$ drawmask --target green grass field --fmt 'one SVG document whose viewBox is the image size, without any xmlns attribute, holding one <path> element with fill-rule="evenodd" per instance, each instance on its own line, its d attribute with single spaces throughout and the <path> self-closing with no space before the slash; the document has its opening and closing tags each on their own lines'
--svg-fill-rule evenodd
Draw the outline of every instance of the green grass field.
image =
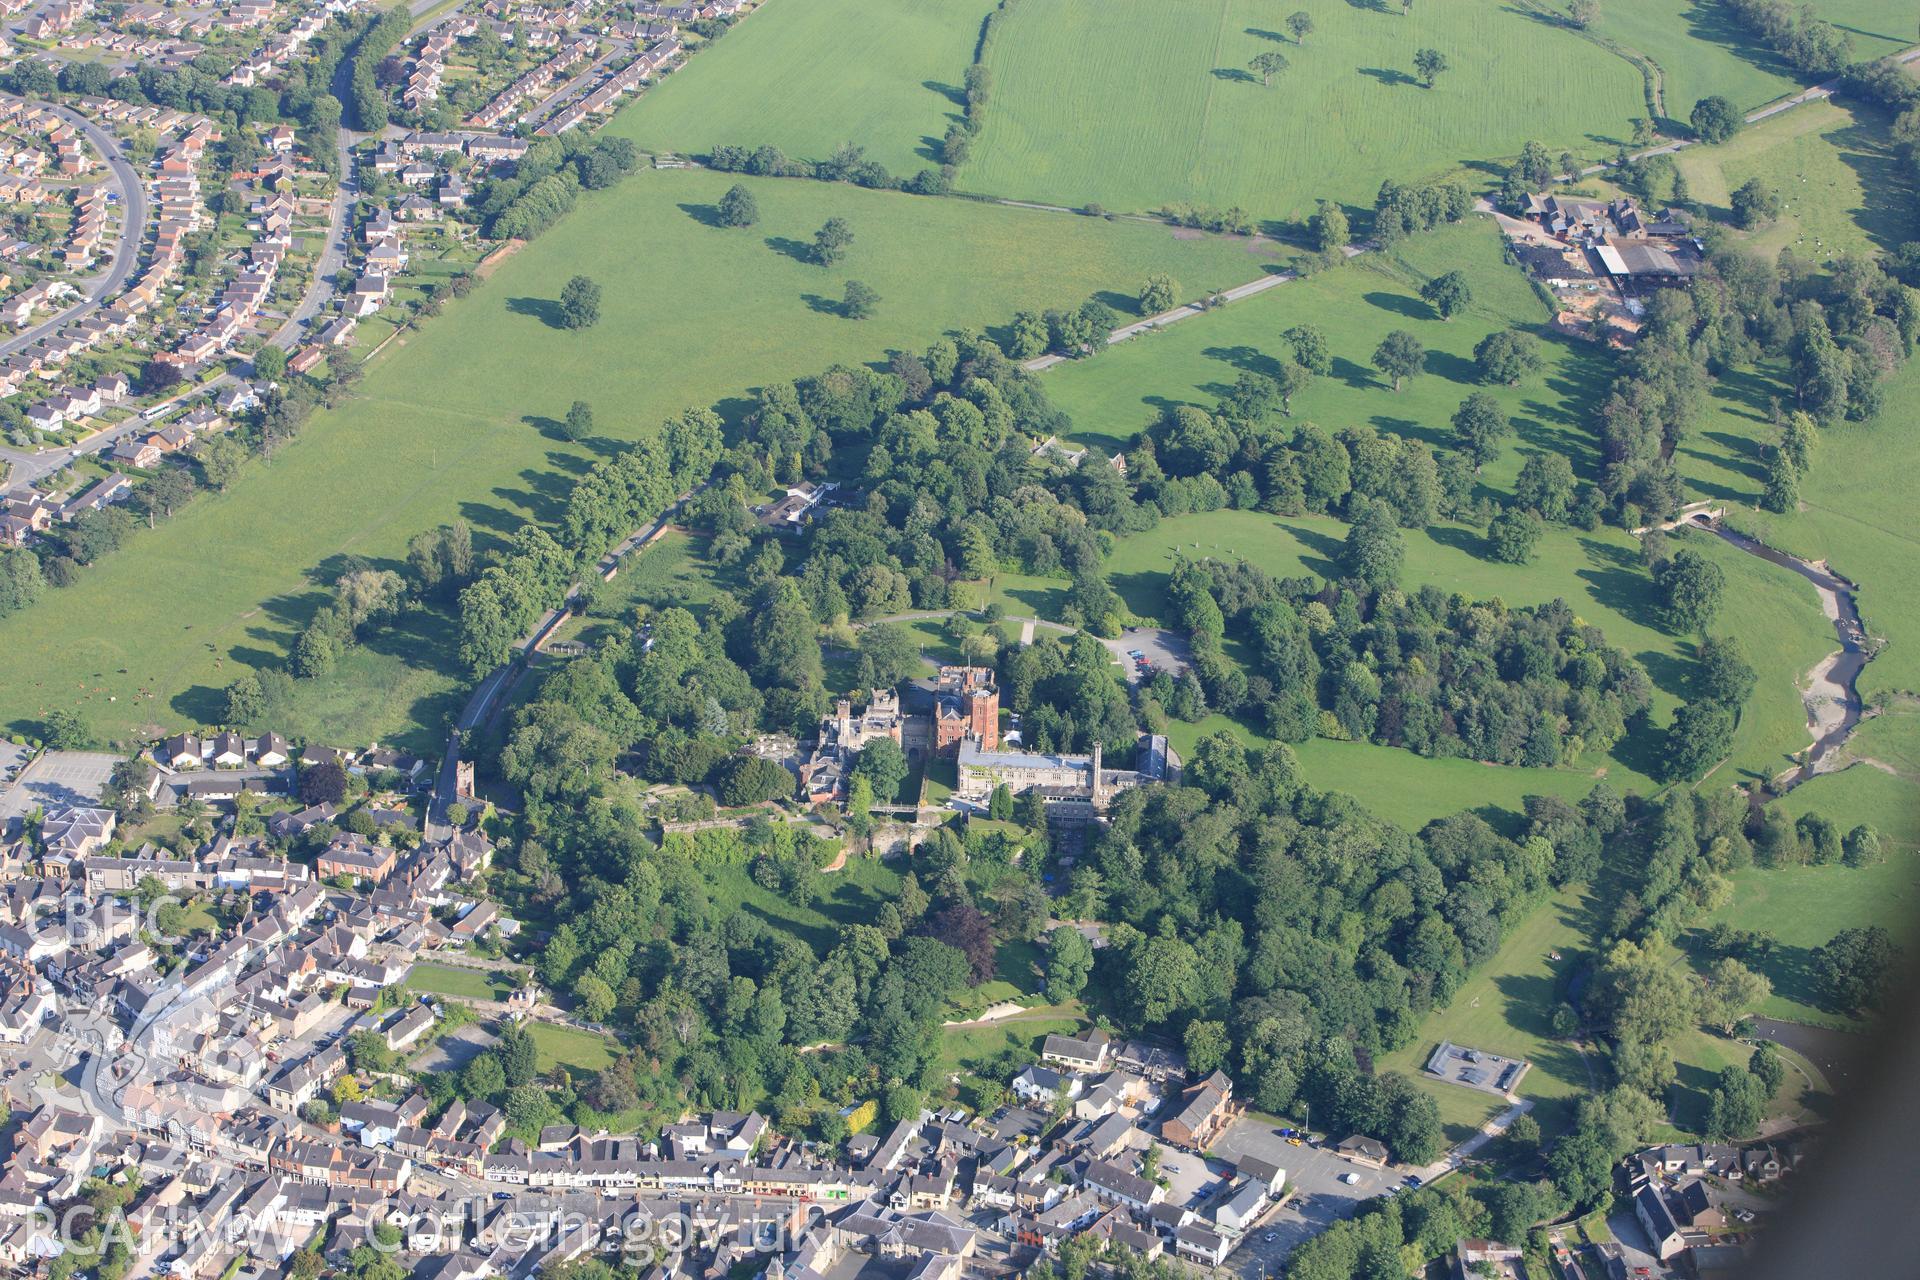
<svg viewBox="0 0 1920 1280">
<path fill-rule="evenodd" d="M 387 349 L 342 410 L 315 415 L 299 439 L 242 476 L 226 494 L 207 496 L 83 574 L 77 585 L 0 624 L 0 722 L 28 729 L 54 707 L 72 707 L 102 740 L 217 720 L 220 690 L 246 666 L 278 663 L 348 555 L 392 563 L 413 533 L 463 515 L 484 542 L 508 534 L 525 518 L 550 519 L 588 462 L 690 405 L 716 403 L 736 419 L 752 386 L 927 343 L 953 327 L 1000 324 L 1016 309 L 1072 303 L 1101 288 L 1129 297 L 1153 270 L 1191 281 L 1250 279 L 1264 263 L 1242 240 L 1179 240 L 1165 228 L 798 181 L 755 181 L 764 221 L 749 232 L 708 226 L 711 205 L 732 181 L 724 174 L 646 171 L 616 189 L 591 195 L 553 231 L 503 262 L 483 287 Z M 404 632 L 378 639 L 337 675 L 304 689 L 282 732 L 340 740 L 397 739 L 422 750 L 437 742 L 454 702 L 443 640 Z M 606 291 L 600 324 L 572 333 L 548 323 L 560 287 L 574 271 L 590 271 Z M 858 237 L 842 267 L 830 272 L 797 259 L 797 246 L 831 215 L 846 216 Z M 854 323 L 832 307 L 848 277 L 866 279 L 884 298 L 876 318 Z M 569 446 L 552 429 L 576 397 L 594 404 L 600 439 Z"/>
<path fill-rule="evenodd" d="M 1632 538 L 1617 529 L 1555 530 L 1543 539 L 1533 564 L 1503 565 L 1482 555 L 1478 531 L 1438 525 L 1406 536 L 1406 585 L 1431 584 L 1478 599 L 1499 598 L 1514 606 L 1564 598 L 1578 614 L 1643 663 L 1655 685 L 1655 724 L 1663 724 L 1688 693 L 1693 643 L 1657 628 L 1653 591 Z M 1731 767 L 1741 779 L 1773 776 L 1809 740 L 1798 690 L 1801 675 L 1835 646 L 1812 589 L 1796 576 L 1747 556 L 1716 540 L 1698 536 L 1691 541 L 1723 568 L 1729 582 L 1717 631 L 1741 635 L 1761 680 L 1743 714 Z M 1149 618 L 1157 613 L 1174 557 L 1246 559 L 1273 575 L 1328 575 L 1346 526 L 1330 519 L 1283 519 L 1255 512 L 1223 511 L 1166 519 L 1153 530 L 1121 540 L 1107 564 L 1110 579 L 1133 611 Z M 1401 799 L 1410 807 L 1398 813 L 1391 801 L 1376 807 L 1396 820 L 1447 813 L 1482 803 L 1499 805 L 1533 791 L 1560 793 L 1601 769 L 1621 789 L 1652 790 L 1658 740 L 1631 733 L 1608 759 L 1582 760 L 1578 771 L 1503 769 L 1438 760 L 1394 771 L 1418 776 L 1422 785 Z M 1326 785 L 1348 789 L 1345 762 L 1328 760 Z"/>
<path fill-rule="evenodd" d="M 882 0 L 878 4 L 841 0 L 773 0 L 650 91 L 611 130 L 650 149 L 703 153 L 716 144 L 775 145 L 797 157 L 818 160 L 849 141 L 901 177 L 938 163 L 938 143 L 964 106 L 959 84 L 993 0 Z"/>
<path fill-rule="evenodd" d="M 1722 145 L 1685 150 L 1675 159 L 1693 197 L 1716 219 L 1730 220 L 1729 194 L 1750 179 L 1760 179 L 1782 197 L 1785 207 L 1778 221 L 1740 236 L 1752 253 L 1771 259 L 1787 248 L 1806 261 L 1823 262 L 1839 254 L 1888 250 L 1920 235 L 1914 179 L 1888 138 L 1888 116 L 1867 106 L 1846 106 L 1829 101 L 1812 103 L 1775 116 L 1745 130 Z"/>
<path fill-rule="evenodd" d="M 1516 428 L 1481 480 L 1490 491 L 1505 492 L 1530 452 L 1564 453 L 1583 477 L 1596 476 L 1600 458 L 1586 407 L 1603 396 L 1611 366 L 1593 348 L 1572 342 L 1542 341 L 1543 371 L 1517 387 L 1482 388 L 1473 380 L 1472 351 L 1489 333 L 1510 327 L 1535 328 L 1551 318 L 1522 273 L 1505 263 L 1500 238 L 1488 219 L 1478 219 L 1406 242 L 1391 256 L 1368 255 L 1337 269 L 1292 282 L 1119 346 L 1096 358 L 1057 366 L 1045 375 L 1049 395 L 1074 421 L 1073 439 L 1113 451 L 1150 423 L 1169 401 L 1211 408 L 1243 369 L 1270 373 L 1291 351 L 1280 335 L 1295 324 L 1315 325 L 1325 332 L 1334 362 L 1331 375 L 1315 379 L 1293 402 L 1293 415 L 1332 430 L 1354 423 L 1421 440 L 1437 451 L 1453 442 L 1450 418 L 1469 392 L 1486 389 L 1500 401 Z M 1374 349 L 1394 329 L 1411 332 L 1428 350 L 1423 374 L 1407 380 L 1397 394 L 1370 366 Z M 1444 322 L 1417 296 L 1421 283 L 1451 269 L 1464 272 L 1474 297 L 1469 310 Z"/>
<path fill-rule="evenodd" d="M 1450 1142 L 1459 1142 L 1504 1105 L 1496 1098 L 1425 1076 L 1424 1062 L 1441 1040 L 1528 1060 L 1534 1065 L 1520 1085 L 1519 1094 L 1536 1102 L 1535 1116 L 1549 1133 L 1570 1125 L 1573 1102 L 1590 1088 L 1588 1066 L 1572 1045 L 1551 1035 L 1551 1018 L 1566 981 L 1585 961 L 1591 930 L 1588 916 L 1594 905 L 1583 889 L 1568 888 L 1537 909 L 1513 930 L 1493 959 L 1463 985 L 1447 1008 L 1428 1015 L 1411 1044 L 1377 1060 L 1377 1069 L 1401 1071 L 1413 1078 L 1441 1104 Z M 1604 1064 L 1593 1063 L 1595 1078 L 1603 1078 Z"/>
<path fill-rule="evenodd" d="M 627 627 L 629 611 L 638 605 L 685 608 L 697 614 L 724 587 L 731 589 L 741 585 L 722 567 L 714 564 L 704 556 L 707 537 L 674 529 L 640 552 L 629 554 L 615 578 L 600 587 L 591 609 L 564 622 L 557 638 L 594 643 L 622 632 Z"/>
<path fill-rule="evenodd" d="M 900 889 L 900 874 L 876 858 L 850 857 L 844 869 L 819 879 L 820 894 L 810 906 L 802 908 L 754 882 L 743 867 L 706 867 L 708 884 L 716 896 L 734 903 L 769 926 L 794 935 L 823 955 L 835 944 L 838 929 L 845 924 L 870 923 L 881 904 L 896 899 Z"/>
<path fill-rule="evenodd" d="M 463 999 L 505 1001 L 515 988 L 501 976 L 470 968 L 423 962 L 414 965 L 407 976 L 405 985 L 411 990 Z"/>
<path fill-rule="evenodd" d="M 537 1069 L 544 1074 L 557 1066 L 566 1068 L 575 1075 L 585 1075 L 597 1072 L 611 1064 L 617 1056 L 617 1046 L 609 1038 L 589 1031 L 536 1021 L 526 1024 L 538 1051 Z"/>
<path fill-rule="evenodd" d="M 936 1064 L 942 1077 L 970 1071 L 1010 1048 L 1019 1047 L 1037 1052 L 1046 1035 L 1073 1031 L 1085 1025 L 1075 1006 L 1040 1006 L 1012 1020 L 994 1023 L 945 1027 L 941 1029 Z"/>
<path fill-rule="evenodd" d="M 1795 91 L 1807 82 L 1735 22 L 1718 0 L 1714 0 L 1607 0 L 1593 29 L 1594 35 L 1651 57 L 1661 70 L 1668 116 L 1682 123 L 1697 99 L 1716 94 L 1726 96 L 1747 111 Z M 1808 7 L 1852 33 L 1857 58 L 1877 58 L 1912 44 L 1912 23 L 1896 23 L 1893 11 L 1878 0 L 1819 0 Z"/>
<path fill-rule="evenodd" d="M 1469 163 L 1517 154 L 1527 139 L 1603 156 L 1630 134 L 1629 119 L 1646 114 L 1641 75 L 1631 64 L 1502 0 L 1470 0 L 1403 10 L 1382 0 L 1312 8 L 1315 29 L 1300 46 L 1280 30 L 1286 11 L 1242 0 L 1120 0 L 1089 6 L 1064 0 L 1016 0 L 999 25 L 986 59 L 994 84 L 985 127 L 957 182 L 964 190 L 1073 205 L 1095 202 L 1116 210 L 1152 210 L 1174 201 L 1243 206 L 1257 219 L 1297 218 L 1322 197 L 1370 206 L 1382 178 L 1412 179 L 1452 172 Z M 1413 76 L 1413 52 L 1424 45 L 1440 49 L 1452 67 L 1430 91 Z M 1273 50 L 1292 64 L 1267 87 L 1247 70 L 1250 59 Z"/>
</svg>

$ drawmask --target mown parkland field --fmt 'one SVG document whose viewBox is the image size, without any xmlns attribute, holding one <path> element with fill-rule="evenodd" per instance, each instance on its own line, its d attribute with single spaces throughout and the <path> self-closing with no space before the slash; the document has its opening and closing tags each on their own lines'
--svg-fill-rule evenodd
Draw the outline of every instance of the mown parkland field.
<svg viewBox="0 0 1920 1280">
<path fill-rule="evenodd" d="M 746 231 L 713 226 L 712 206 L 733 180 L 696 171 L 645 173 L 590 199 L 551 232 L 504 262 L 485 285 L 381 355 L 344 408 L 316 415 L 298 440 L 233 484 L 138 537 L 42 606 L 0 621 L 0 719 L 27 733 L 53 707 L 73 707 L 102 739 L 125 739 L 142 728 L 217 721 L 220 691 L 247 666 L 276 665 L 348 557 L 397 558 L 413 533 L 464 516 L 484 543 L 553 513 L 588 462 L 694 404 L 736 411 L 754 385 L 814 373 L 837 360 L 883 360 L 889 347 L 921 347 L 957 325 L 999 325 L 1021 307 L 1073 306 L 1097 290 L 1126 301 L 1151 271 L 1218 285 L 1257 277 L 1273 256 L 1241 239 L 1179 239 L 1166 228 L 800 181 L 751 180 L 763 220 Z M 328 680 L 301 683 L 297 713 L 282 731 L 329 740 L 398 739 L 430 749 L 457 698 L 445 619 L 427 613 L 357 652 Z M 597 327 L 569 333 L 550 323 L 560 285 L 577 271 L 597 278 L 607 298 Z M 845 217 L 857 237 L 845 261 L 831 271 L 802 260 L 801 247 L 829 216 Z M 836 308 L 847 278 L 866 280 L 883 298 L 873 320 L 849 321 Z M 599 439 L 569 446 L 554 431 L 575 398 L 592 404 Z"/>
</svg>

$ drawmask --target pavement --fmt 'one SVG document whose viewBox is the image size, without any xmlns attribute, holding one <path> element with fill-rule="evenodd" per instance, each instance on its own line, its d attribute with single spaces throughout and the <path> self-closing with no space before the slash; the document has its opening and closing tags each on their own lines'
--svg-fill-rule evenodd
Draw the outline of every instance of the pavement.
<svg viewBox="0 0 1920 1280">
<path fill-rule="evenodd" d="M 1399 1184 L 1403 1175 L 1394 1169 L 1378 1169 L 1345 1159 L 1329 1149 L 1290 1145 L 1273 1124 L 1248 1116 L 1235 1121 L 1212 1145 L 1213 1155 L 1230 1160 L 1246 1154 L 1256 1155 L 1286 1169 L 1286 1202 L 1256 1223 L 1229 1257 L 1226 1265 L 1236 1274 L 1250 1278 L 1280 1274 L 1288 1256 L 1306 1240 L 1327 1230 L 1335 1222 L 1353 1216 L 1364 1202 Z M 1349 1173 L 1359 1179 L 1351 1185 L 1340 1180 Z"/>
<path fill-rule="evenodd" d="M 9 356 L 55 333 L 70 322 L 86 316 L 119 293 L 135 267 L 146 223 L 147 197 L 140 177 L 121 149 L 115 138 L 85 117 L 55 103 L 39 103 L 79 130 L 102 156 L 118 195 L 122 222 L 120 239 L 107 272 L 95 278 L 83 300 L 35 327 L 0 342 L 0 359 Z M 12 95 L 0 95 L 14 101 Z"/>
<path fill-rule="evenodd" d="M 1133 651 L 1141 652 L 1152 670 L 1164 670 L 1177 677 L 1189 668 L 1191 661 L 1191 651 L 1186 637 L 1174 631 L 1156 627 L 1125 628 L 1118 638 L 1100 641 L 1124 670 L 1128 684 L 1140 684 L 1144 673 L 1132 656 Z"/>
<path fill-rule="evenodd" d="M 49 811 L 64 806 L 97 804 L 114 766 L 122 758 L 114 753 L 62 751 L 48 751 L 25 767 L 11 785 L 0 791 L 0 831 L 14 818 L 23 818 L 36 807 Z"/>
</svg>

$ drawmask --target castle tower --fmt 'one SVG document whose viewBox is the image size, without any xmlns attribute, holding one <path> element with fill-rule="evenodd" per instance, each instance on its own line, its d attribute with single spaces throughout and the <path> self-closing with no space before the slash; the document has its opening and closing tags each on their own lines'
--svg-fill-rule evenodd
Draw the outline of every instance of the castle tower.
<svg viewBox="0 0 1920 1280">
<path fill-rule="evenodd" d="M 976 686 L 971 692 L 969 698 L 969 719 L 968 732 L 979 739 L 984 750 L 994 750 L 998 744 L 998 698 L 997 689 L 991 686 Z"/>
</svg>

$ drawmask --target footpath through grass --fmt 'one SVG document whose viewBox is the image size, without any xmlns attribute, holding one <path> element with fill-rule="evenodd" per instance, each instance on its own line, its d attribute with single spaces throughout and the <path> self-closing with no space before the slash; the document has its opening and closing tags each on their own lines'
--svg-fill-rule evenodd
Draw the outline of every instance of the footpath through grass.
<svg viewBox="0 0 1920 1280">
<path fill-rule="evenodd" d="M 613 190 L 591 195 L 551 232 L 505 261 L 481 288 L 382 354 L 345 407 L 316 415 L 298 440 L 243 474 L 226 494 L 206 495 L 28 610 L 0 622 L 0 724 L 30 732 L 54 707 L 72 708 L 102 741 L 218 721 L 221 690 L 246 667 L 278 663 L 351 555 L 394 566 L 411 534 L 461 516 L 484 544 L 508 535 L 525 519 L 551 519 L 588 463 L 690 406 L 716 403 L 736 421 L 751 387 L 926 344 L 953 327 L 1002 324 L 1016 309 L 1074 304 L 1100 289 L 1124 303 L 1155 270 L 1188 282 L 1250 280 L 1266 261 L 1242 240 L 1178 240 L 1165 228 L 792 180 L 751 180 L 764 220 L 749 231 L 712 226 L 712 206 L 734 179 L 701 171 L 645 171 Z M 442 619 L 428 616 L 421 630 L 378 639 L 327 680 L 305 684 L 282 732 L 342 741 L 393 740 L 431 750 L 457 702 Z M 605 290 L 601 322 L 578 333 L 554 327 L 555 297 L 572 273 L 591 274 Z M 846 217 L 857 238 L 844 263 L 830 271 L 803 261 L 802 246 L 829 216 Z M 857 323 L 838 315 L 836 303 L 848 278 L 867 280 L 883 298 L 875 318 Z M 599 438 L 572 446 L 555 432 L 573 399 L 592 404 Z"/>
</svg>

